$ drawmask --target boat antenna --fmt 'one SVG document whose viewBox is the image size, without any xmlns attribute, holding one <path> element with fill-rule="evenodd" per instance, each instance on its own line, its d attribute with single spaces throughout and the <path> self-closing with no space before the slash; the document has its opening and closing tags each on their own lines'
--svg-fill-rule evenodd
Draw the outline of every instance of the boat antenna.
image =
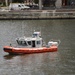
<svg viewBox="0 0 75 75">
<path fill-rule="evenodd" d="M 40 36 L 41 34 L 41 26 L 40 28 Z"/>
</svg>

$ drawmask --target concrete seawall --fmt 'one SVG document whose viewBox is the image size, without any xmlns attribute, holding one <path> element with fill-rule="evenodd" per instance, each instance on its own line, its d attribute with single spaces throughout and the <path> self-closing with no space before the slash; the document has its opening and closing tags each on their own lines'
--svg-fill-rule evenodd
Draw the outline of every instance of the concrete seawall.
<svg viewBox="0 0 75 75">
<path fill-rule="evenodd" d="M 29 20 L 35 19 L 33 20 L 38 19 L 75 19 L 75 10 L 26 10 L 24 11 L 0 11 L 0 20 L 6 20 L 11 19 L 16 20 L 14 19 L 18 20 L 22 19 Z"/>
</svg>

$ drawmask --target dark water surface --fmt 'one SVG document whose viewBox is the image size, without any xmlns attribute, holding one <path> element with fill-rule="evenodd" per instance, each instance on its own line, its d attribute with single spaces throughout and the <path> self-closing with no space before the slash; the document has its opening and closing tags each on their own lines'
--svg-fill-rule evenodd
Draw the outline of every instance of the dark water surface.
<svg viewBox="0 0 75 75">
<path fill-rule="evenodd" d="M 5 22 L 5 20 L 1 20 L 0 23 L 0 75 L 75 75 L 75 21 L 74 19 L 72 20 L 8 20 L 10 21 L 6 20 Z M 9 54 L 4 52 L 3 50 L 3 46 L 8 45 L 11 43 L 15 44 L 15 38 L 25 35 L 26 36 L 30 36 L 32 33 L 34 29 L 39 31 L 40 30 L 41 30 L 43 39 L 47 42 L 51 39 L 60 39 L 61 41 L 61 43 L 57 52 L 50 53 L 52 52 L 46 53 L 33 54 L 17 55 L 9 55 Z"/>
</svg>

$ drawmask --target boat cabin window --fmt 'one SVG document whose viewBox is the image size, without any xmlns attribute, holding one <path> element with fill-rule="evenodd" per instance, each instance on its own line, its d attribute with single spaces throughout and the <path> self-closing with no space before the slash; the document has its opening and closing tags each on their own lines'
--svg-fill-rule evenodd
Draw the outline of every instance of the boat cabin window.
<svg viewBox="0 0 75 75">
<path fill-rule="evenodd" d="M 33 37 L 37 37 L 37 34 L 33 34 Z"/>
<path fill-rule="evenodd" d="M 27 45 L 26 41 L 22 41 L 22 45 L 27 46 Z"/>
<path fill-rule="evenodd" d="M 40 44 L 40 41 L 37 41 L 37 44 Z"/>
<path fill-rule="evenodd" d="M 28 45 L 31 45 L 31 41 L 28 41 Z"/>
<path fill-rule="evenodd" d="M 27 46 L 27 45 L 26 41 L 19 41 L 18 44 L 21 45 Z"/>
</svg>

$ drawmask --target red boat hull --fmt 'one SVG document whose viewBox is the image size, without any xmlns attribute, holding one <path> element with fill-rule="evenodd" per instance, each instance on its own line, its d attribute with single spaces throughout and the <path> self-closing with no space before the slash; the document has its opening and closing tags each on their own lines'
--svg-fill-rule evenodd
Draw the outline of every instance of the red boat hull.
<svg viewBox="0 0 75 75">
<path fill-rule="evenodd" d="M 38 53 L 50 52 L 54 52 L 57 51 L 57 46 L 53 46 L 49 48 L 45 47 L 37 48 L 18 48 L 7 46 L 6 46 L 2 49 L 4 49 L 4 51 L 10 54 L 25 54 Z"/>
</svg>

